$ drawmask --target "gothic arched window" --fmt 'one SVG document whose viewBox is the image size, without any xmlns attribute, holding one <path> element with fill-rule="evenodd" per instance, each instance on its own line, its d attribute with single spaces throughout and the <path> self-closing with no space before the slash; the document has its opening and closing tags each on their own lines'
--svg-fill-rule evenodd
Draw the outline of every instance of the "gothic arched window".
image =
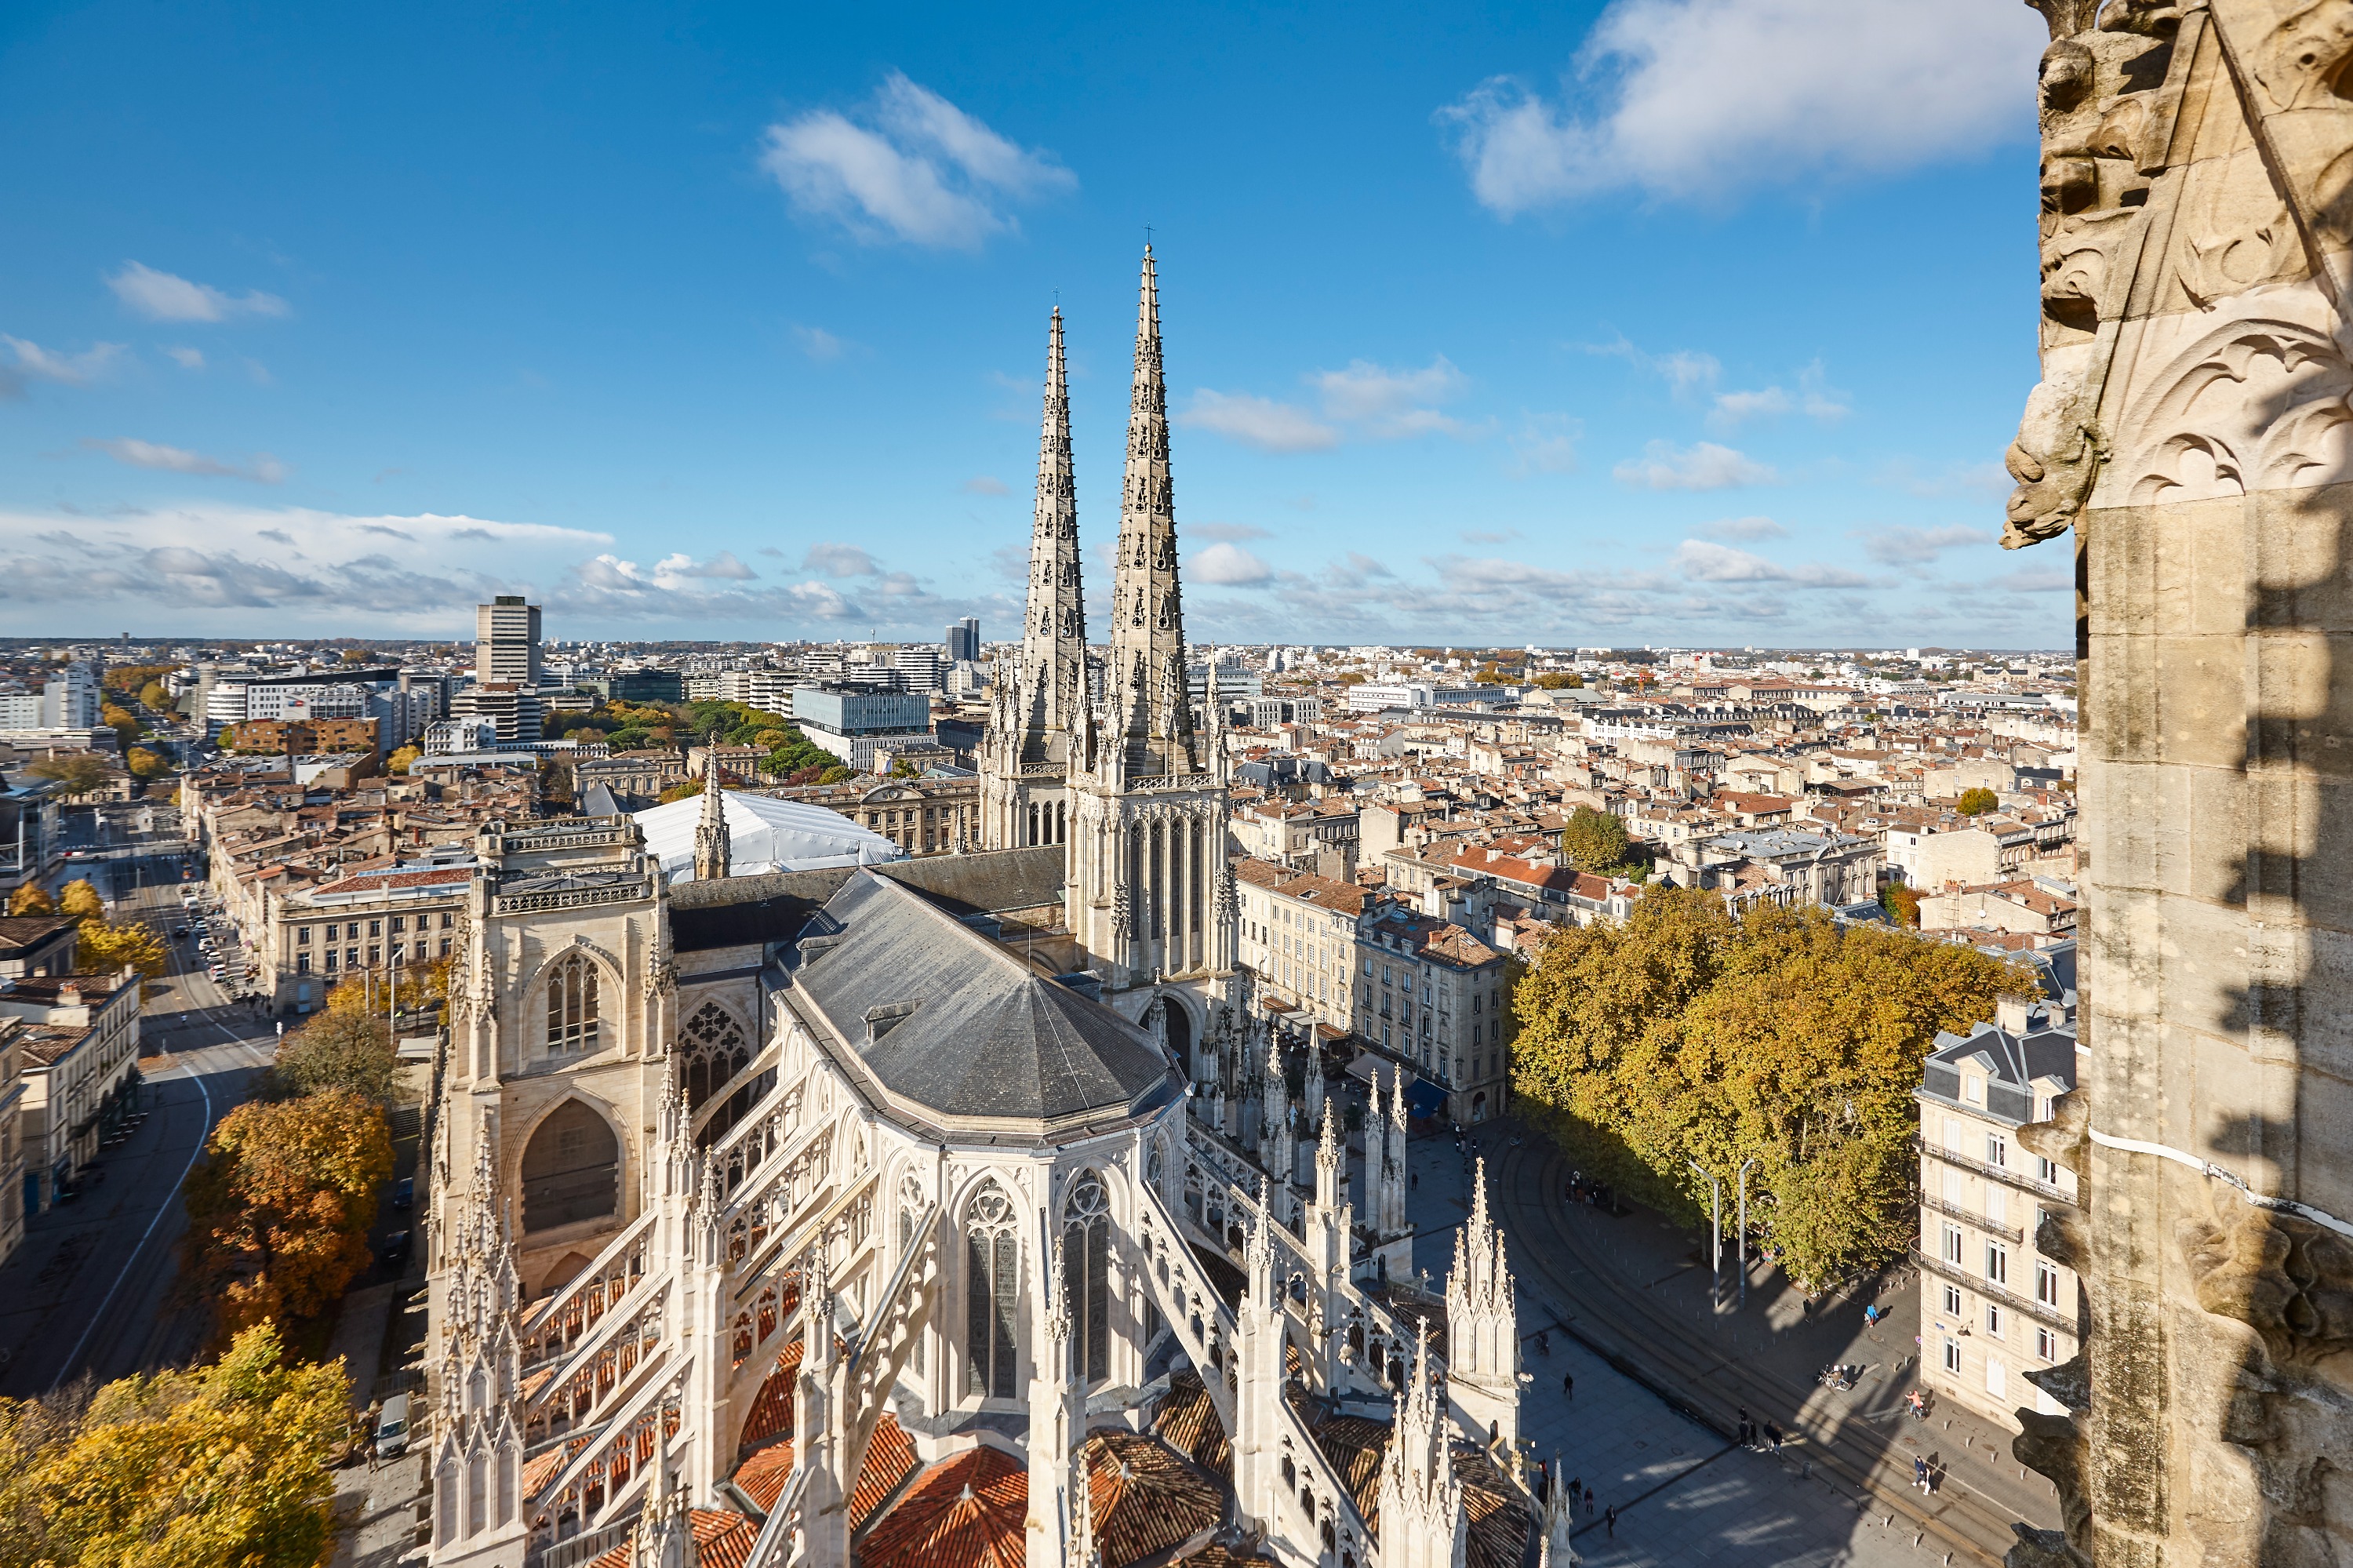
<svg viewBox="0 0 2353 1568">
<path fill-rule="evenodd" d="M 550 973 L 547 984 L 547 1049 L 552 1054 L 593 1051 L 597 1047 L 599 1021 L 599 972 L 596 965 L 583 954 L 575 953 L 562 959 Z"/>
<path fill-rule="evenodd" d="M 967 1394 L 977 1397 L 1013 1398 L 1016 1393 L 1017 1321 L 1019 1283 L 1018 1254 L 1014 1205 L 993 1180 L 984 1184 L 969 1204 L 965 1224 L 967 1290 Z"/>
<path fill-rule="evenodd" d="M 691 1109 L 699 1109 L 711 1096 L 750 1064 L 750 1053 L 741 1027 L 718 1002 L 705 1002 L 688 1021 L 681 1032 L 680 1048 L 684 1057 L 681 1075 Z"/>
<path fill-rule="evenodd" d="M 903 1258 L 915 1245 L 917 1228 L 921 1225 L 929 1205 L 921 1180 L 913 1171 L 903 1174 L 900 1186 L 897 1233 L 899 1255 Z M 909 1360 L 910 1369 L 920 1376 L 923 1371 L 923 1345 L 929 1330 L 916 1336 Z"/>
<path fill-rule="evenodd" d="M 1065 1303 L 1072 1323 L 1071 1371 L 1091 1383 L 1109 1376 L 1109 1208 L 1107 1193 L 1100 1179 L 1092 1171 L 1082 1175 L 1073 1186 L 1064 1206 L 1063 1259 Z"/>
<path fill-rule="evenodd" d="M 617 1208 L 619 1145 L 612 1128 L 593 1107 L 576 1098 L 565 1102 L 542 1122 L 524 1149 L 521 1166 L 523 1230 L 528 1233 L 614 1214 Z"/>
</svg>

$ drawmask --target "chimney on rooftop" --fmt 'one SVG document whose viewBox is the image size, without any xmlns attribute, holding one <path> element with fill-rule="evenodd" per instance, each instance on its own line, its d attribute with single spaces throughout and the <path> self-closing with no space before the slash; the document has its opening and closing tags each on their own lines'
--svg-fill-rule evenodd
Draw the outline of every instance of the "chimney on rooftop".
<svg viewBox="0 0 2353 1568">
<path fill-rule="evenodd" d="M 2002 1032 L 2013 1035 L 2022 1035 L 2028 1031 L 2032 998 L 2014 993 L 2002 993 L 1996 998 L 1996 1024 Z"/>
</svg>

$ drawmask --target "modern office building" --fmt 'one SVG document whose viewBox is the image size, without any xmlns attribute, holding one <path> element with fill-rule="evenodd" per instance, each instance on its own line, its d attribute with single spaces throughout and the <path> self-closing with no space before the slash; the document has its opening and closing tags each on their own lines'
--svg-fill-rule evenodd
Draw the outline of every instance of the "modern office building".
<svg viewBox="0 0 2353 1568">
<path fill-rule="evenodd" d="M 536 688 L 543 675 L 541 641 L 542 608 L 526 603 L 522 596 L 500 595 L 488 605 L 478 606 L 476 680 L 480 685 L 503 684 Z"/>
<path fill-rule="evenodd" d="M 976 617 L 966 617 L 946 627 L 944 640 L 947 662 L 952 664 L 960 662 L 976 662 L 980 656 L 980 639 L 979 621 Z"/>
<path fill-rule="evenodd" d="M 807 739 L 862 772 L 871 768 L 876 744 L 892 738 L 929 734 L 930 699 L 924 694 L 829 683 L 798 688 L 793 694 L 795 720 Z"/>
</svg>

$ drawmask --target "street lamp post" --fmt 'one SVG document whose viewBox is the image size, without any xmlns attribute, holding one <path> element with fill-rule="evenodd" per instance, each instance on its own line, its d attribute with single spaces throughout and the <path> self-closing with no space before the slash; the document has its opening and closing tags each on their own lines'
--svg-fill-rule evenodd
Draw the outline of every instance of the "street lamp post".
<svg viewBox="0 0 2353 1568">
<path fill-rule="evenodd" d="M 1721 1311 L 1721 1204 L 1720 1183 L 1716 1176 L 1687 1158 L 1687 1164 L 1708 1181 L 1711 1191 L 1711 1305 L 1715 1310 Z"/>
<path fill-rule="evenodd" d="M 1739 1268 L 1738 1306 L 1745 1309 L 1746 1273 L 1746 1182 L 1748 1172 L 1758 1161 L 1757 1157 L 1752 1157 L 1739 1167 L 1737 1184 L 1738 1201 L 1738 1230 L 1737 1242 Z"/>
</svg>

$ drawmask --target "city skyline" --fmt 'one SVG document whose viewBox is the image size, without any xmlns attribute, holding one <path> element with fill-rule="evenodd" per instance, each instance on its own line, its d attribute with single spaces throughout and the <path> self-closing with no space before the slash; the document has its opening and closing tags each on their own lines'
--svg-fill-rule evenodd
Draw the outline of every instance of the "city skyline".
<svg viewBox="0 0 2353 1568">
<path fill-rule="evenodd" d="M 216 636 L 264 627 L 455 637 L 479 599 L 518 591 L 584 637 L 929 635 L 960 615 L 1017 619 L 1047 313 L 1059 299 L 1069 327 L 1080 523 L 1092 586 L 1107 584 L 1134 260 L 1149 229 L 1164 262 L 1177 524 L 1202 640 L 2052 645 L 2065 641 L 2066 574 L 1996 552 L 2008 418 L 2033 365 L 1996 261 L 2029 238 L 2010 196 L 2031 164 L 2031 14 L 1915 24 L 1828 7 L 1630 0 L 1535 24 L 1487 18 L 1325 37 L 1235 15 L 1060 26 L 1072 47 L 1039 56 L 1053 17 L 981 39 L 796 35 L 734 15 L 665 30 L 593 12 L 564 43 L 452 13 L 377 33 L 289 17 L 266 59 L 237 49 L 223 13 L 198 10 L 142 29 L 110 5 L 46 12 L 6 43 L 10 129 L 68 151 L 10 185 L 46 241 L 7 262 L 0 543 L 12 622 L 44 634 L 109 623 Z M 449 100 L 419 125 L 374 110 L 432 36 Z M 1855 26 L 1894 86 L 1854 90 L 1815 46 Z M 1726 50 L 1806 62 L 1778 97 L 1750 89 Z M 1926 266 L 1946 308 L 1884 327 Z M 1138 48 L 1163 69 L 1114 91 L 1099 68 Z M 214 73 L 202 114 L 175 115 L 190 59 Z M 69 98 L 70 61 L 102 48 L 116 69 Z M 522 92 L 468 92 L 499 70 Z"/>
</svg>

